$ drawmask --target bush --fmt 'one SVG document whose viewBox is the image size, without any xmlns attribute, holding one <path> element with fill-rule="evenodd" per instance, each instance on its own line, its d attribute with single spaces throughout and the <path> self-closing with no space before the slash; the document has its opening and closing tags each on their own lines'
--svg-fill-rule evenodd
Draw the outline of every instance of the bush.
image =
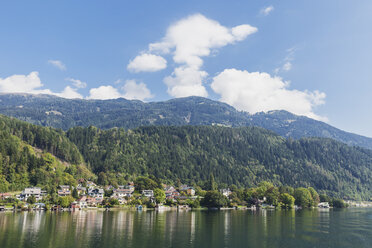
<svg viewBox="0 0 372 248">
<path fill-rule="evenodd" d="M 282 193 L 280 196 L 281 207 L 284 208 L 289 209 L 293 208 L 295 202 L 295 198 L 289 194 L 287 193 Z"/>
<path fill-rule="evenodd" d="M 220 208 L 224 206 L 227 206 L 229 202 L 227 198 L 218 191 L 208 191 L 205 196 L 205 197 L 202 202 L 202 205 L 209 208 Z"/>
<path fill-rule="evenodd" d="M 347 205 L 342 199 L 333 199 L 332 202 L 333 207 L 336 208 L 346 208 L 348 207 L 348 203 Z"/>
</svg>

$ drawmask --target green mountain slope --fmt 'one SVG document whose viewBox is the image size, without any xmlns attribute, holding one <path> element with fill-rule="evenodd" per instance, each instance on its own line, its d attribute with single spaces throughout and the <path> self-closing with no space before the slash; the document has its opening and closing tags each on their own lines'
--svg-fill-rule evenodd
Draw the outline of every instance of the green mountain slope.
<svg viewBox="0 0 372 248">
<path fill-rule="evenodd" d="M 252 186 L 264 180 L 268 180 L 278 185 L 284 184 L 296 187 L 305 186 L 312 186 L 319 190 L 335 196 L 344 196 L 356 199 L 360 198 L 367 199 L 372 196 L 372 151 L 361 148 L 351 147 L 339 142 L 330 139 L 320 138 L 307 138 L 298 140 L 286 139 L 262 128 L 247 127 L 241 128 L 211 127 L 203 126 L 195 127 L 191 126 L 177 127 L 156 127 L 152 126 L 126 131 L 122 129 L 101 130 L 95 127 L 83 128 L 79 127 L 69 130 L 67 135 L 79 148 L 86 161 L 95 173 L 104 181 L 111 183 L 132 178 L 139 175 L 154 175 L 155 177 L 176 182 L 179 178 L 183 182 L 201 184 L 212 172 L 219 184 L 234 184 L 240 186 Z"/>
<path fill-rule="evenodd" d="M 38 185 L 48 189 L 54 188 L 60 184 L 76 184 L 76 179 L 93 177 L 90 171 L 81 164 L 83 162 L 81 154 L 75 145 L 69 141 L 63 132 L 49 128 L 32 125 L 28 123 L 2 116 L 0 116 L 0 192 L 20 190 L 25 187 Z"/>
<path fill-rule="evenodd" d="M 220 125 L 236 127 L 247 126 L 259 126 L 273 131 L 284 137 L 290 137 L 296 139 L 307 137 L 320 137 L 331 138 L 348 144 L 372 149 L 372 139 L 340 130 L 325 123 L 301 116 L 297 116 L 285 111 L 273 111 L 266 113 L 259 113 L 252 115 L 245 112 L 239 112 L 227 104 L 200 97 L 191 97 L 174 99 L 163 102 L 144 103 L 140 101 L 131 101 L 123 99 L 107 100 L 86 100 L 76 99 L 72 100 L 46 95 L 16 94 L 1 94 L 0 99 L 0 113 L 18 118 L 31 123 L 44 126 L 49 126 L 65 130 L 77 126 L 95 126 L 105 129 L 116 127 L 122 127 L 126 129 L 152 125 L 161 126 L 203 125 Z"/>
</svg>

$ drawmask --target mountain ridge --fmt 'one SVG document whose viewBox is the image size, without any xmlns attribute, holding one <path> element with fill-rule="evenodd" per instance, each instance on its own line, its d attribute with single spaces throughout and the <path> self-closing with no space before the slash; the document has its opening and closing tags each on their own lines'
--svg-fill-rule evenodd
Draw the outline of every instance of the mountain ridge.
<svg viewBox="0 0 372 248">
<path fill-rule="evenodd" d="M 116 127 L 122 127 L 126 129 L 132 129 L 137 127 L 154 125 L 158 126 L 207 125 L 216 125 L 236 127 L 247 126 L 258 126 L 271 130 L 284 137 L 298 139 L 304 137 L 320 137 L 331 138 L 353 146 L 359 146 L 372 149 L 372 138 L 340 130 L 326 123 L 303 116 L 298 116 L 284 110 L 277 110 L 252 114 L 237 110 L 228 104 L 206 98 L 198 97 L 175 98 L 165 101 L 144 103 L 138 100 L 129 100 L 122 98 L 110 100 L 98 100 L 66 99 L 50 95 L 23 94 L 0 94 L 0 113 L 5 115 L 14 117 L 37 125 L 48 126 L 65 130 L 77 126 L 95 126 L 105 129 Z"/>
</svg>

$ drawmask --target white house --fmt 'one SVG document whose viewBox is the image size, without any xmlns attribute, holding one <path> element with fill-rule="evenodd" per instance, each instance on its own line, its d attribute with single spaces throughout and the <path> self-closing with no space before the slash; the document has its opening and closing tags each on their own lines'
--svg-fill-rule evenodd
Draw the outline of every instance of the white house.
<svg viewBox="0 0 372 248">
<path fill-rule="evenodd" d="M 41 188 L 34 187 L 32 188 L 25 188 L 20 195 L 17 195 L 17 199 L 23 201 L 27 201 L 27 200 L 30 196 L 34 196 L 36 200 L 37 201 L 41 200 L 43 196 L 42 197 L 42 193 Z"/>
<path fill-rule="evenodd" d="M 131 189 L 124 189 L 120 188 L 118 189 L 114 189 L 113 192 L 113 197 L 118 198 L 131 197 L 133 192 Z"/>
<path fill-rule="evenodd" d="M 58 191 L 58 196 L 63 197 L 61 196 L 66 196 L 71 195 L 71 193 L 70 186 L 68 185 L 60 185 L 59 187 L 60 189 Z"/>
<path fill-rule="evenodd" d="M 88 195 L 91 197 L 96 198 L 97 200 L 105 198 L 104 197 L 104 191 L 105 190 L 101 189 L 95 188 L 97 189 L 91 189 L 88 191 Z"/>
<path fill-rule="evenodd" d="M 228 188 L 226 189 L 221 189 L 220 191 L 224 196 L 229 197 L 230 194 L 232 193 L 230 189 Z"/>
<path fill-rule="evenodd" d="M 142 193 L 143 196 L 151 198 L 154 196 L 153 190 L 143 190 Z"/>
</svg>

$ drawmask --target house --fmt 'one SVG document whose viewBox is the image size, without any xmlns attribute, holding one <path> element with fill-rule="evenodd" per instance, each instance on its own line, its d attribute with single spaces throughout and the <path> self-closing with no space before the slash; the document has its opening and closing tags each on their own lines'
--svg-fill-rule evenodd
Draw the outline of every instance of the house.
<svg viewBox="0 0 372 248">
<path fill-rule="evenodd" d="M 231 191 L 228 187 L 227 189 L 221 189 L 220 191 L 225 197 L 229 197 L 232 192 Z"/>
<path fill-rule="evenodd" d="M 68 185 L 60 185 L 59 188 L 60 188 L 57 193 L 59 194 L 57 195 L 61 197 L 71 195 L 70 186 Z"/>
<path fill-rule="evenodd" d="M 195 189 L 193 187 L 183 186 L 180 190 L 180 191 L 185 193 L 186 195 L 193 196 L 195 195 Z"/>
<path fill-rule="evenodd" d="M 91 197 L 87 197 L 86 200 L 86 205 L 89 207 L 94 207 L 96 206 L 98 202 L 97 202 L 96 198 Z"/>
<path fill-rule="evenodd" d="M 37 210 L 41 210 L 45 209 L 46 206 L 45 203 L 35 203 L 35 207 L 33 207 Z"/>
<path fill-rule="evenodd" d="M 87 180 L 87 184 L 86 184 L 89 189 L 93 189 L 94 188 L 98 186 L 93 182 L 89 181 L 88 182 Z"/>
<path fill-rule="evenodd" d="M 135 189 L 135 187 L 133 183 L 129 183 L 126 185 L 121 185 L 117 188 L 120 189 L 128 189 L 132 192 L 130 193 L 133 193 Z"/>
<path fill-rule="evenodd" d="M 172 192 L 177 190 L 172 186 L 170 186 L 164 185 L 164 188 L 163 188 L 165 192 Z"/>
<path fill-rule="evenodd" d="M 109 191 L 110 190 L 114 190 L 114 186 L 110 185 L 106 186 L 105 185 L 105 190 Z"/>
<path fill-rule="evenodd" d="M 152 198 L 154 195 L 153 190 L 143 190 L 142 193 L 143 196 L 146 197 Z"/>
<path fill-rule="evenodd" d="M 86 208 L 88 207 L 87 198 L 86 196 L 84 196 L 80 197 L 77 201 L 78 206 L 79 204 L 79 208 Z"/>
<path fill-rule="evenodd" d="M 177 191 L 167 191 L 165 192 L 166 198 L 167 199 L 173 199 L 171 200 L 175 199 L 178 199 L 180 197 L 180 193 Z"/>
<path fill-rule="evenodd" d="M 112 195 L 113 197 L 118 199 L 121 198 L 127 197 L 131 197 L 133 192 L 132 189 L 125 189 L 117 188 L 119 189 L 114 189 L 113 191 L 113 195 Z"/>
<path fill-rule="evenodd" d="M 11 197 L 11 194 L 7 193 L 0 193 L 0 199 L 3 200 L 7 199 Z"/>
<path fill-rule="evenodd" d="M 330 208 L 330 206 L 328 202 L 320 202 L 318 205 L 319 208 Z"/>
<path fill-rule="evenodd" d="M 74 210 L 80 209 L 80 204 L 76 201 L 75 201 L 71 203 L 70 207 L 73 211 Z"/>
<path fill-rule="evenodd" d="M 80 185 L 79 184 L 76 188 L 79 196 L 81 195 L 85 195 L 87 190 L 86 187 L 84 187 Z"/>
<path fill-rule="evenodd" d="M 25 188 L 22 192 L 21 194 L 16 196 L 18 200 L 25 201 L 30 197 L 33 196 L 35 197 L 36 201 L 40 201 L 41 200 L 43 196 L 42 193 L 41 188 L 34 187 L 32 188 Z"/>
<path fill-rule="evenodd" d="M 179 197 L 180 195 L 180 193 L 172 186 L 165 186 L 164 189 L 166 197 L 166 199 L 174 199 Z"/>
<path fill-rule="evenodd" d="M 128 202 L 127 199 L 123 198 L 116 198 L 118 201 L 120 205 L 126 204 Z"/>
<path fill-rule="evenodd" d="M 48 192 L 45 190 L 41 190 L 41 196 L 42 198 L 48 195 Z"/>
<path fill-rule="evenodd" d="M 96 189 L 92 189 L 88 190 L 88 195 L 91 197 L 96 198 L 99 200 L 97 201 L 102 201 L 104 197 L 104 191 L 103 189 L 95 188 Z"/>
</svg>

